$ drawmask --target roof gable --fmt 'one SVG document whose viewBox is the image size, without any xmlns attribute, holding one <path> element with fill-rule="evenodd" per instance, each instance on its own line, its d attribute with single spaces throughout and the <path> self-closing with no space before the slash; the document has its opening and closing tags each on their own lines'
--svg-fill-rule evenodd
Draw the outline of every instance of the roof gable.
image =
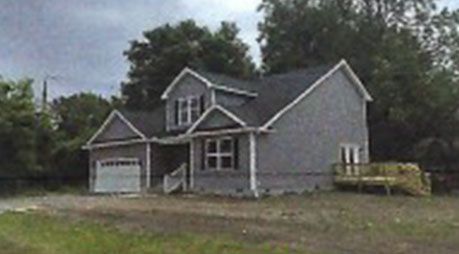
<svg viewBox="0 0 459 254">
<path fill-rule="evenodd" d="M 209 88 L 212 86 L 211 82 L 196 72 L 191 69 L 187 67 L 180 72 L 180 73 L 172 82 L 166 89 L 161 96 L 161 99 L 166 100 L 177 84 L 179 84 L 182 79 L 187 75 L 190 75 L 202 82 Z"/>
<path fill-rule="evenodd" d="M 205 130 L 218 129 L 237 126 L 242 127 L 246 126 L 246 123 L 234 114 L 221 106 L 215 105 L 208 109 L 192 126 L 188 129 L 187 134 L 189 134 L 198 130 Z"/>
<path fill-rule="evenodd" d="M 114 110 L 107 118 L 103 124 L 87 143 L 87 145 L 94 143 L 101 143 L 113 141 L 128 140 L 138 138 L 145 139 L 145 135 L 142 133 L 127 120 L 118 110 Z"/>
<path fill-rule="evenodd" d="M 241 84 L 243 87 L 249 83 L 241 81 L 240 80 L 231 78 L 224 75 L 207 73 L 208 72 L 198 72 L 186 67 L 180 73 L 172 82 L 166 89 L 161 96 L 161 100 L 166 100 L 169 95 L 180 82 L 186 75 L 190 75 L 197 79 L 205 84 L 207 88 L 211 88 L 231 93 L 253 97 L 258 96 L 255 92 L 247 90 L 250 87 L 241 88 Z M 221 82 L 221 80 L 225 80 Z"/>
<path fill-rule="evenodd" d="M 343 59 L 337 64 L 322 75 L 320 76 L 303 91 L 299 95 L 292 99 L 292 101 L 286 105 L 265 122 L 262 126 L 263 130 L 269 127 L 283 115 L 289 111 L 293 107 L 305 98 L 312 94 L 316 89 L 319 86 L 324 83 L 324 81 L 341 69 L 343 69 L 350 78 L 352 84 L 356 86 L 357 90 L 361 93 L 363 99 L 367 101 L 372 101 L 372 98 L 359 79 L 355 73 L 350 67 L 347 62 Z"/>
</svg>

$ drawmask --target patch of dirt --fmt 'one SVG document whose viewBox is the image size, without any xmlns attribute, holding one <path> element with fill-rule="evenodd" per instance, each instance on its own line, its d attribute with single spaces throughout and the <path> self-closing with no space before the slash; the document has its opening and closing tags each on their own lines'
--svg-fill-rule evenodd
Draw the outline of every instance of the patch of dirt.
<svg viewBox="0 0 459 254">
<path fill-rule="evenodd" d="M 131 232 L 149 232 L 162 235 L 175 234 L 201 234 L 211 237 L 217 234 L 239 241 L 244 242 L 289 246 L 294 249 L 307 250 L 311 253 L 360 253 L 377 254 L 408 253 L 425 254 L 429 253 L 448 254 L 456 253 L 459 248 L 459 228 L 453 225 L 459 225 L 459 199 L 451 198 L 415 199 L 407 197 L 384 197 L 376 196 L 332 193 L 306 196 L 289 196 L 263 199 L 258 201 L 216 197 L 188 196 L 153 196 L 140 198 L 84 197 L 71 196 L 51 198 L 41 204 L 63 216 L 77 220 L 83 219 L 116 226 L 120 229 Z"/>
</svg>

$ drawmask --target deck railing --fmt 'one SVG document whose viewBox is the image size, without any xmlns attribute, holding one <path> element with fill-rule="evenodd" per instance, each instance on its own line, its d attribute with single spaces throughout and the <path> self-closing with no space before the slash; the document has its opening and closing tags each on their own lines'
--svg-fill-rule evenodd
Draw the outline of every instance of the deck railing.
<svg viewBox="0 0 459 254">
<path fill-rule="evenodd" d="M 166 174 L 163 179 L 163 189 L 164 193 L 168 194 L 176 190 L 180 187 L 185 188 L 186 180 L 186 176 L 187 164 L 185 163 L 171 173 L 170 174 Z"/>
<path fill-rule="evenodd" d="M 420 169 L 418 165 L 413 163 L 371 163 L 367 164 L 337 164 L 333 165 L 335 183 L 339 185 L 353 185 L 358 186 L 360 191 L 365 186 L 381 186 L 385 187 L 388 194 L 391 194 L 391 189 L 396 188 L 401 189 L 413 195 L 425 195 L 430 194 L 431 188 L 430 177 Z"/>
</svg>

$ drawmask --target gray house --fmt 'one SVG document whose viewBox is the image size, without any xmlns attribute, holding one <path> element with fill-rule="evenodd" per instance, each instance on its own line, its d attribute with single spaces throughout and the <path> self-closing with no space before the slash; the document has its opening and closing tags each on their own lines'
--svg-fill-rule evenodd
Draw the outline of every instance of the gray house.
<svg viewBox="0 0 459 254">
<path fill-rule="evenodd" d="M 162 95 L 163 105 L 151 112 L 132 112 L 124 110 L 114 110 L 101 127 L 88 142 L 85 147 L 90 152 L 90 190 L 98 193 L 143 192 L 153 190 L 163 190 L 167 192 L 183 190 L 221 194 L 253 195 L 311 191 L 317 189 L 330 189 L 332 185 L 332 164 L 341 162 L 348 163 L 364 163 L 369 161 L 366 105 L 372 98 L 347 63 L 343 60 L 335 65 L 307 69 L 249 80 L 241 80 L 222 75 L 197 71 L 186 68 L 179 74 Z"/>
</svg>

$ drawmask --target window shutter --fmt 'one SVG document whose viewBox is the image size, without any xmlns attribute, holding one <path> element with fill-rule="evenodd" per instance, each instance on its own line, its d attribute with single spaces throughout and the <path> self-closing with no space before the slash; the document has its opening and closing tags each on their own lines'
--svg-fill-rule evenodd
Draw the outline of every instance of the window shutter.
<svg viewBox="0 0 459 254">
<path fill-rule="evenodd" d="M 234 167 L 236 170 L 239 169 L 239 140 L 237 137 L 233 139 L 234 145 L 233 143 L 234 147 L 233 149 L 234 153 Z"/>
<path fill-rule="evenodd" d="M 205 99 L 204 95 L 201 95 L 199 99 L 200 107 L 200 114 L 203 114 L 205 109 Z"/>
<path fill-rule="evenodd" d="M 174 121 L 175 125 L 179 125 L 179 101 L 177 100 L 175 100 L 174 107 Z"/>
<path fill-rule="evenodd" d="M 206 166 L 206 161 L 205 163 L 206 157 L 206 152 L 205 139 L 202 139 L 201 142 L 201 170 L 205 170 Z"/>
</svg>

